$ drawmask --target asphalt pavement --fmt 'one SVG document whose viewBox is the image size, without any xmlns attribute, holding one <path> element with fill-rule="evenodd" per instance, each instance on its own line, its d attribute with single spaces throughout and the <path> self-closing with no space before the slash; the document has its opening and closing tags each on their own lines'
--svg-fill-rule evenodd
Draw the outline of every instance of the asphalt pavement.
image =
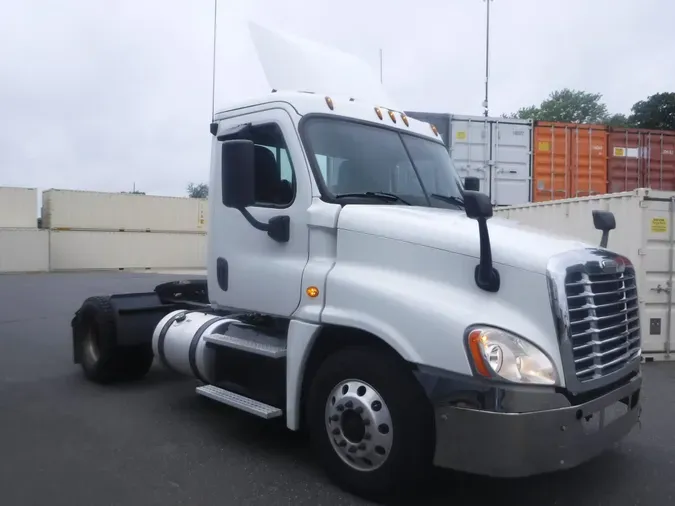
<svg viewBox="0 0 675 506">
<path fill-rule="evenodd" d="M 287 431 L 281 423 L 261 420 L 195 395 L 196 381 L 169 373 L 156 365 L 146 379 L 138 383 L 104 387 L 87 382 L 72 361 L 69 324 L 73 313 L 88 295 L 147 290 L 172 276 L 118 273 L 63 274 L 0 275 L 0 504 L 4 506 L 95 506 L 326 505 L 363 505 L 368 503 L 344 493 L 328 482 L 311 454 L 305 437 Z M 499 504 L 582 506 L 666 505 L 675 503 L 675 362 L 645 364 L 643 427 L 633 432 L 618 448 L 589 463 L 569 471 L 522 480 L 495 480 L 438 470 L 431 487 L 410 504 L 419 505 L 485 506 Z"/>
</svg>

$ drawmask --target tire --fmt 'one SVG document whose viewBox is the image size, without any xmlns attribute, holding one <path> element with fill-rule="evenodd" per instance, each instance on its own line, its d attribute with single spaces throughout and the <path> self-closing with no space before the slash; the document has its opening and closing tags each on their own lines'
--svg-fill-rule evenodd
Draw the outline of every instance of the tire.
<svg viewBox="0 0 675 506">
<path fill-rule="evenodd" d="M 91 381 L 104 384 L 123 381 L 140 380 L 146 375 L 152 364 L 154 357 L 151 344 L 131 347 L 122 347 L 116 346 L 116 331 L 114 311 L 107 297 L 91 297 L 85 301 L 81 309 L 82 317 L 80 325 L 78 343 L 81 363 L 85 376 Z"/>
<path fill-rule="evenodd" d="M 341 350 L 326 359 L 310 382 L 306 411 L 307 421 L 313 448 L 331 480 L 345 490 L 359 496 L 379 502 L 398 496 L 407 495 L 417 489 L 431 473 L 435 439 L 433 410 L 419 383 L 400 358 L 368 348 L 355 347 Z M 355 414 L 363 420 L 370 420 L 370 424 L 361 428 Z M 336 396 L 336 403 L 332 404 L 335 388 L 340 388 Z M 346 380 L 347 395 L 342 394 Z M 381 406 L 372 407 L 376 400 Z M 346 409 L 338 412 L 341 405 Z"/>
</svg>

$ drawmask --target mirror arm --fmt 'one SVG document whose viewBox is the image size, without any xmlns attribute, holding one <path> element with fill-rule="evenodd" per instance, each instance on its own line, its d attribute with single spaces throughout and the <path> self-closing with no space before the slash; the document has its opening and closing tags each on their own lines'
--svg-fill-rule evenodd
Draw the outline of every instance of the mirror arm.
<svg viewBox="0 0 675 506">
<path fill-rule="evenodd" d="M 290 216 L 276 216 L 270 219 L 268 223 L 266 223 L 259 221 L 245 208 L 240 208 L 238 209 L 249 223 L 251 225 L 257 230 L 267 232 L 267 235 L 274 240 L 281 243 L 288 242 L 290 238 Z"/>
<path fill-rule="evenodd" d="M 238 209 L 249 223 L 251 225 L 258 230 L 266 232 L 269 230 L 269 225 L 263 222 L 258 221 L 246 208 L 240 208 Z"/>
<path fill-rule="evenodd" d="M 500 285 L 500 277 L 498 271 L 493 266 L 490 241 L 486 218 L 478 218 L 480 249 L 480 258 L 479 263 L 476 267 L 475 272 L 475 281 L 477 286 L 482 289 L 489 292 L 495 292 L 499 291 Z"/>
</svg>

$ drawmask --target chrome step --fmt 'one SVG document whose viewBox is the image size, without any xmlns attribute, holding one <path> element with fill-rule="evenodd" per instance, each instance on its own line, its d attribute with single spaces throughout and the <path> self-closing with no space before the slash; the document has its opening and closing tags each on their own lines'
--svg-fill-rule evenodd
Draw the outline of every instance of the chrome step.
<svg viewBox="0 0 675 506">
<path fill-rule="evenodd" d="M 235 393 L 212 385 L 204 385 L 196 388 L 196 393 L 203 396 L 249 413 L 265 419 L 270 419 L 282 416 L 283 413 L 281 409 L 275 407 Z"/>
<path fill-rule="evenodd" d="M 284 339 L 269 336 L 255 332 L 245 337 L 238 337 L 226 334 L 212 334 L 204 337 L 204 341 L 211 344 L 233 348 L 255 354 L 273 358 L 282 358 L 286 356 L 286 343 Z"/>
</svg>

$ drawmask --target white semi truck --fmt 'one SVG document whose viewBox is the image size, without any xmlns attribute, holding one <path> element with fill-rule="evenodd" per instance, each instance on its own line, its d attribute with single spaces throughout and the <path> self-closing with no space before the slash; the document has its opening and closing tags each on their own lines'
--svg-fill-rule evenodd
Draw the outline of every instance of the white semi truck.
<svg viewBox="0 0 675 506">
<path fill-rule="evenodd" d="M 425 477 L 431 464 L 493 476 L 520 476 L 572 467 L 596 455 L 626 435 L 638 420 L 640 408 L 640 340 L 635 281 L 630 261 L 603 248 L 556 238 L 497 219 L 487 225 L 493 210 L 486 195 L 463 188 L 433 127 L 397 112 L 362 103 L 306 93 L 277 93 L 218 114 L 210 129 L 213 136 L 209 207 L 208 280 L 162 284 L 153 292 L 88 298 L 72 320 L 75 358 L 90 379 L 103 382 L 144 377 L 156 357 L 163 365 L 201 380 L 197 393 L 264 418 L 283 417 L 290 430 L 308 429 L 320 460 L 336 483 L 358 494 L 371 497 L 401 490 Z"/>
<path fill-rule="evenodd" d="M 629 259 L 601 247 L 554 237 L 495 218 L 488 197 L 474 190 L 475 179 L 459 180 L 435 128 L 395 110 L 354 98 L 302 92 L 276 92 L 218 113 L 212 123 L 207 280 L 164 282 L 153 291 L 86 298 L 72 321 L 74 358 L 89 379 L 101 383 L 141 379 L 155 361 L 201 381 L 195 393 L 266 419 L 281 418 L 291 431 L 308 430 L 319 461 L 333 480 L 348 491 L 374 500 L 415 489 L 435 466 L 500 477 L 525 476 L 573 467 L 602 453 L 628 434 L 639 421 L 641 384 L 639 315 L 633 267 Z M 612 225 L 612 214 L 597 213 L 594 218 L 604 237 Z"/>
</svg>

